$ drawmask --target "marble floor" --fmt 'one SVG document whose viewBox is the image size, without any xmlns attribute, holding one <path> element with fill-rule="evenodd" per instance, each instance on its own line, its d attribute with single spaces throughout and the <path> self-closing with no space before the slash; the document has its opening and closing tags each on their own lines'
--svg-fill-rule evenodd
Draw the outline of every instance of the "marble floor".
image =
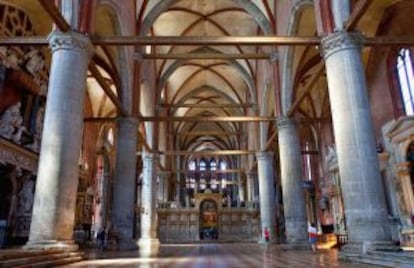
<svg viewBox="0 0 414 268">
<path fill-rule="evenodd" d="M 214 268 L 252 268 L 257 267 L 265 268 L 269 267 L 297 268 L 304 267 L 308 268 L 319 267 L 367 268 L 376 266 L 337 261 L 338 250 L 326 250 L 315 253 L 304 250 L 294 250 L 284 251 L 275 244 L 268 253 L 262 244 L 219 244 L 165 244 L 161 246 L 158 258 L 140 258 L 138 252 L 92 251 L 85 253 L 89 259 L 84 261 L 64 266 L 67 267 L 131 267 L 159 268 L 163 267 L 174 268 L 205 268 L 209 267 Z"/>
</svg>

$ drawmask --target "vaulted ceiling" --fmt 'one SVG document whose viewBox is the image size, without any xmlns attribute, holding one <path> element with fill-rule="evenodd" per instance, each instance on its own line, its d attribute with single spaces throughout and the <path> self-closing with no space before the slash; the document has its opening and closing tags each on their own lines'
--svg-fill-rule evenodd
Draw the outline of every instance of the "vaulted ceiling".
<svg viewBox="0 0 414 268">
<path fill-rule="evenodd" d="M 257 80 L 258 59 L 236 58 L 214 58 L 214 54 L 223 55 L 250 54 L 257 53 L 260 49 L 255 46 L 241 46 L 236 44 L 228 46 L 214 46 L 210 45 L 196 46 L 163 46 L 154 47 L 150 53 L 161 55 L 170 54 L 176 55 L 177 59 L 157 59 L 155 67 L 158 80 L 157 88 L 159 105 L 166 109 L 166 114 L 178 117 L 184 117 L 215 116 L 219 117 L 248 115 L 248 110 L 257 106 Z M 152 36 L 213 36 L 251 36 L 262 35 L 264 31 L 269 31 L 268 17 L 273 17 L 271 8 L 273 1 L 198 0 L 196 1 L 150 1 L 149 6 L 145 8 L 142 33 Z M 241 123 L 226 121 L 215 122 L 181 121 L 174 124 L 172 132 L 180 149 L 194 151 L 228 149 L 240 149 L 240 136 L 245 133 L 246 127 Z M 149 30 L 145 29 L 156 14 L 160 14 L 153 21 Z M 262 26 L 257 22 L 258 17 L 264 19 Z M 252 6 L 250 2 L 255 2 L 256 6 Z M 199 56 L 189 57 L 190 54 Z M 268 28 L 261 28 L 264 24 Z"/>
<path fill-rule="evenodd" d="M 273 123 L 263 122 L 259 139 L 258 125 L 228 120 L 208 120 L 208 118 L 220 118 L 239 116 L 275 116 L 278 106 L 285 113 L 309 119 L 318 119 L 329 116 L 329 106 L 323 65 L 318 46 L 298 46 L 280 49 L 270 47 L 234 44 L 228 45 L 147 45 L 140 48 L 145 63 L 151 60 L 151 64 L 143 64 L 145 74 L 152 73 L 155 79 L 144 86 L 151 92 L 151 103 L 141 101 L 140 111 L 144 115 L 153 115 L 166 118 L 185 118 L 189 120 L 163 120 L 172 124 L 163 127 L 167 137 L 174 137 L 164 149 L 186 151 L 220 150 L 252 150 L 260 142 L 265 145 L 275 129 Z M 226 37 L 275 35 L 310 36 L 318 35 L 314 8 L 309 1 L 303 1 L 305 8 L 298 10 L 293 19 L 276 8 L 277 0 L 130 0 L 115 1 L 97 0 L 98 6 L 95 12 L 93 34 L 97 36 L 109 36 L 134 35 L 144 37 L 183 37 L 196 39 L 200 37 Z M 120 114 L 108 93 L 125 102 L 125 76 L 133 77 L 133 66 L 124 63 L 128 60 L 122 57 L 121 49 L 132 50 L 137 48 L 121 46 L 95 46 L 95 55 L 93 59 L 97 66 L 97 72 L 89 72 L 87 96 L 91 117 L 114 117 Z M 0 0 L 0 3 L 15 6 L 28 14 L 36 35 L 47 36 L 52 30 L 53 19 L 38 0 Z M 375 36 L 384 12 L 391 6 L 407 1 L 385 0 L 372 2 L 355 27 L 369 36 Z M 270 56 L 274 50 L 284 53 L 283 49 L 287 51 L 286 62 L 280 61 L 285 54 L 280 54 L 279 63 L 271 63 Z M 364 49 L 363 60 L 368 61 L 370 49 Z M 271 69 L 277 65 L 283 72 L 278 73 Z M 293 91 L 282 93 L 282 87 Z M 289 107 L 301 98 L 294 108 Z M 277 104 L 277 97 L 281 97 L 281 104 Z M 282 82 L 278 84 L 276 80 L 278 75 Z M 105 90 L 102 85 L 102 80 L 107 84 Z M 289 4 L 291 9 L 287 10 L 292 13 L 293 4 Z M 352 1 L 354 5 L 362 1 Z M 97 80 L 96 73 L 102 78 Z"/>
</svg>

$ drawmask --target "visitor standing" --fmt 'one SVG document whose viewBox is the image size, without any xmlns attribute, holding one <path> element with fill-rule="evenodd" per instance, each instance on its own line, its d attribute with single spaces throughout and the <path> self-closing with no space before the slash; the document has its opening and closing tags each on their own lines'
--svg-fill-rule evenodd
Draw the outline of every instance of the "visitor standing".
<svg viewBox="0 0 414 268">
<path fill-rule="evenodd" d="M 270 249 L 270 233 L 267 227 L 264 228 L 264 233 L 263 233 L 266 245 L 266 251 L 267 253 Z"/>
<path fill-rule="evenodd" d="M 315 254 L 316 251 L 317 235 L 317 230 L 314 223 L 311 223 L 309 227 L 308 228 L 309 244 L 310 242 L 312 250 Z"/>
<path fill-rule="evenodd" d="M 105 249 L 104 248 L 105 236 L 105 228 L 101 228 L 98 233 L 97 236 L 98 249 L 101 250 Z"/>
</svg>

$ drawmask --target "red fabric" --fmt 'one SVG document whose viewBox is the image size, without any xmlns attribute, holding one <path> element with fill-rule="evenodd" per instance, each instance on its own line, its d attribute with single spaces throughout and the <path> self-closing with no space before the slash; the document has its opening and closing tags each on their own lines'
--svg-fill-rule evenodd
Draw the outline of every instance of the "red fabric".
<svg viewBox="0 0 414 268">
<path fill-rule="evenodd" d="M 309 237 L 312 238 L 313 238 L 317 237 L 317 234 L 315 233 L 309 233 Z"/>
<path fill-rule="evenodd" d="M 269 238 L 270 236 L 270 234 L 267 228 L 266 230 L 265 228 L 264 232 L 264 236 L 265 238 Z"/>
</svg>

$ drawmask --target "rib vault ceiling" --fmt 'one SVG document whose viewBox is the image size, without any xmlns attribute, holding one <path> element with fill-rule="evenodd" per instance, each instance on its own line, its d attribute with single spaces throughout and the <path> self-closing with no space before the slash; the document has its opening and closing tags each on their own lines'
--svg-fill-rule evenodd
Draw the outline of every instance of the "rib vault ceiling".
<svg viewBox="0 0 414 268">
<path fill-rule="evenodd" d="M 243 150 L 247 152 L 268 149 L 275 130 L 272 122 L 255 123 L 226 120 L 208 120 L 208 118 L 220 118 L 256 116 L 276 117 L 278 107 L 286 115 L 312 120 L 330 117 L 323 63 L 318 46 L 307 45 L 286 48 L 286 61 L 279 66 L 284 71 L 279 73 L 281 86 L 274 81 L 278 75 L 271 67 L 270 56 L 274 49 L 284 56 L 284 50 L 262 46 L 233 44 L 229 45 L 212 45 L 207 43 L 199 45 L 143 45 L 139 49 L 144 59 L 142 74 L 152 73 L 153 80 L 144 82 L 138 90 L 150 92 L 150 101 L 141 96 L 141 115 L 159 117 L 163 125 L 160 129 L 168 140 L 163 142 L 163 150 L 192 151 Z M 227 37 L 275 35 L 310 36 L 318 35 L 314 7 L 307 2 L 293 14 L 293 3 L 289 11 L 296 17 L 288 24 L 289 15 L 277 21 L 287 29 L 277 29 L 276 17 L 282 15 L 280 10 L 275 10 L 276 0 L 129 0 L 116 1 L 96 0 L 97 6 L 92 27 L 93 36 L 120 36 L 125 35 L 147 37 L 193 37 Z M 90 69 L 88 81 L 86 116 L 109 118 L 119 116 L 122 111 L 116 101 L 120 101 L 126 110 L 133 106 L 126 96 L 126 84 L 133 80 L 134 72 L 133 67 L 121 52 L 138 48 L 129 46 L 96 45 L 93 59 L 96 69 Z M 16 6 L 28 15 L 34 26 L 35 35 L 46 36 L 51 32 L 54 19 L 44 6 L 54 6 L 45 0 L 0 0 L 1 4 Z M 387 8 L 401 1 L 384 0 L 372 2 L 354 28 L 374 37 L 378 26 L 370 24 L 375 16 L 382 16 Z M 370 48 L 363 49 L 364 62 L 369 58 Z M 142 131 L 142 137 L 146 137 L 144 143 L 151 144 L 149 136 Z M 282 104 L 276 104 L 278 97 L 282 100 Z M 287 89 L 293 92 L 282 92 L 282 88 Z M 45 55 L 46 60 L 50 61 L 50 55 Z M 354 4 L 364 1 L 353 1 Z"/>
</svg>

